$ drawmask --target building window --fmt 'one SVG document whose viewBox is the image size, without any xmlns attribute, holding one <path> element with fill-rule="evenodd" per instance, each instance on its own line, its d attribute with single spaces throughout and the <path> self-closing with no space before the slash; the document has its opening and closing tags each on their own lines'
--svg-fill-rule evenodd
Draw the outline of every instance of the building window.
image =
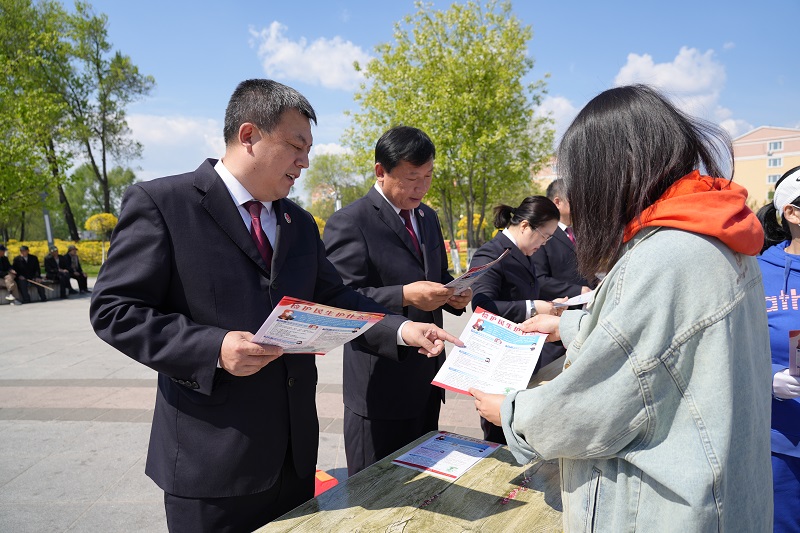
<svg viewBox="0 0 800 533">
<path fill-rule="evenodd" d="M 774 158 L 768 158 L 768 167 L 773 168 L 782 166 L 782 158 L 778 157 Z"/>
<path fill-rule="evenodd" d="M 768 152 L 772 152 L 779 151 L 783 150 L 783 141 L 772 141 L 768 143 Z"/>
<path fill-rule="evenodd" d="M 767 184 L 776 184 L 781 175 L 779 174 L 769 174 L 767 177 Z"/>
</svg>

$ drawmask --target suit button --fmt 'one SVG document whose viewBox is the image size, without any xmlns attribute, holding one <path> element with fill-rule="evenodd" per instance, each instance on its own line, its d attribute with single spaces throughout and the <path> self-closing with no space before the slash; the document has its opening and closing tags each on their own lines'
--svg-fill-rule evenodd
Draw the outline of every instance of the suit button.
<svg viewBox="0 0 800 533">
<path fill-rule="evenodd" d="M 295 379 L 294 377 L 290 377 L 289 379 L 288 377 L 288 382 L 287 382 L 289 387 L 292 387 L 295 383 Z"/>
<path fill-rule="evenodd" d="M 530 286 L 534 287 L 535 286 L 535 282 L 530 282 Z"/>
<path fill-rule="evenodd" d="M 276 290 L 278 289 L 278 284 L 277 282 L 273 282 L 271 285 L 271 289 Z"/>
</svg>

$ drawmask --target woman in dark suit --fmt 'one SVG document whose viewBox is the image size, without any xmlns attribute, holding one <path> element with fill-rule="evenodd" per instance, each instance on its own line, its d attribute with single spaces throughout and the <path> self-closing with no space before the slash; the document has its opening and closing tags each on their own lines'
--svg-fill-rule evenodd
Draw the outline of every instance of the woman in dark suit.
<svg viewBox="0 0 800 533">
<path fill-rule="evenodd" d="M 503 204 L 494 208 L 494 226 L 503 230 L 476 251 L 470 264 L 470 268 L 487 264 L 496 259 L 508 248 L 510 255 L 493 266 L 479 278 L 472 287 L 473 291 L 472 305 L 473 310 L 479 307 L 519 324 L 537 314 L 557 314 L 552 302 L 539 300 L 539 287 L 531 258 L 532 254 L 549 240 L 557 229 L 560 214 L 554 203 L 544 196 L 531 196 L 524 199 L 517 209 Z M 505 444 L 506 441 L 501 428 L 481 418 L 481 426 L 486 440 Z"/>
</svg>

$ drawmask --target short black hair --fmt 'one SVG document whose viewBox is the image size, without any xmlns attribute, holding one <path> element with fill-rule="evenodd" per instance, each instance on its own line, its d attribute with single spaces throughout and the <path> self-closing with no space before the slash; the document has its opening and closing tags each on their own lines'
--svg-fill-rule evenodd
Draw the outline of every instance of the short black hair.
<svg viewBox="0 0 800 533">
<path fill-rule="evenodd" d="M 289 109 L 296 109 L 316 125 L 317 120 L 315 112 L 308 100 L 295 89 L 274 81 L 266 79 L 250 79 L 242 82 L 238 85 L 231 97 L 226 109 L 223 133 L 226 145 L 233 141 L 238 135 L 239 127 L 244 123 L 253 123 L 264 133 L 269 133 L 277 126 L 283 113 Z"/>
<path fill-rule="evenodd" d="M 382 135 L 375 146 L 375 162 L 381 164 L 385 171 L 390 172 L 402 161 L 406 161 L 415 166 L 420 166 L 435 158 L 435 146 L 427 134 L 418 128 L 402 125 L 391 128 Z"/>
<path fill-rule="evenodd" d="M 29 251 L 29 247 L 25 245 L 21 245 L 20 247 L 20 251 Z"/>
</svg>

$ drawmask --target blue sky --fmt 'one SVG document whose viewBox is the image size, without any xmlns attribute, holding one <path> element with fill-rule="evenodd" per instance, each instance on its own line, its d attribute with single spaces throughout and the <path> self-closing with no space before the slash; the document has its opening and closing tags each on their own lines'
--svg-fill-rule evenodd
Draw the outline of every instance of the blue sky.
<svg viewBox="0 0 800 533">
<path fill-rule="evenodd" d="M 128 107 L 129 122 L 135 138 L 144 144 L 144 157 L 132 164 L 141 180 L 195 169 L 205 157 L 219 157 L 223 150 L 221 131 L 226 102 L 239 80 L 266 76 L 296 88 L 312 102 L 320 122 L 314 130 L 314 154 L 337 150 L 347 121 L 344 110 L 356 110 L 352 97 L 359 79 L 350 67 L 352 60 L 373 57 L 376 44 L 391 41 L 394 23 L 416 11 L 413 0 L 373 1 L 338 1 L 334 0 L 227 2 L 168 0 L 93 0 L 94 10 L 109 17 L 109 37 L 115 48 L 130 56 L 143 73 L 153 75 L 157 84 L 151 96 Z M 735 137 L 761 125 L 800 127 L 800 48 L 796 36 L 800 23 L 800 0 L 774 0 L 766 4 L 740 0 L 621 1 L 587 2 L 519 0 L 512 3 L 515 14 L 534 31 L 527 52 L 536 61 L 529 80 L 537 80 L 549 73 L 547 98 L 538 112 L 553 114 L 560 134 L 583 105 L 597 93 L 616 85 L 638 82 L 654 84 L 671 95 L 684 110 L 722 125 Z M 436 1 L 435 8 L 444 10 L 453 3 Z"/>
</svg>

